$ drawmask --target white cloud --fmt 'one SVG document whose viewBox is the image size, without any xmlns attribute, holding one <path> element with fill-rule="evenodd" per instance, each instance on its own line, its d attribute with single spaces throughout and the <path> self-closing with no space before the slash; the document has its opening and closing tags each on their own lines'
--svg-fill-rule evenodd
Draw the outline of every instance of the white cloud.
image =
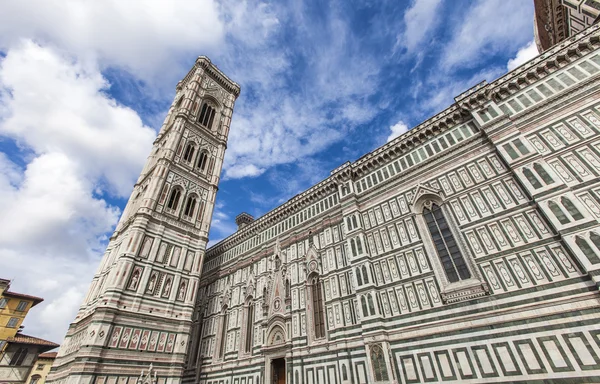
<svg viewBox="0 0 600 384">
<path fill-rule="evenodd" d="M 243 8 L 246 22 L 255 27 L 242 27 L 236 22 L 227 22 L 228 31 L 234 38 L 247 32 L 253 39 L 251 46 L 238 46 L 236 52 L 226 60 L 233 61 L 244 61 L 244 66 L 232 65 L 229 75 L 234 79 L 243 79 L 252 86 L 252 98 L 238 100 L 232 123 L 224 165 L 225 177 L 230 179 L 259 175 L 275 165 L 291 163 L 318 153 L 344 138 L 346 131 L 371 119 L 379 111 L 369 102 L 369 97 L 377 92 L 377 79 L 381 65 L 360 48 L 360 37 L 355 36 L 347 21 L 339 16 L 334 5 L 319 23 L 305 17 L 302 1 L 290 9 L 276 5 L 248 7 L 246 2 L 233 8 L 238 12 Z M 289 79 L 293 60 L 304 64 L 301 78 Z M 293 41 L 284 44 L 294 44 L 294 51 L 281 48 L 282 40 L 294 36 Z M 293 33 L 282 30 L 280 20 L 285 20 L 294 27 Z M 246 36 L 241 41 L 250 39 Z"/>
<path fill-rule="evenodd" d="M 456 27 L 452 32 L 452 37 L 450 41 L 445 47 L 442 53 L 442 65 L 447 69 L 455 67 L 470 68 L 475 67 L 482 57 L 517 49 L 532 38 L 533 3 L 529 1 L 517 0 L 487 0 L 476 2 L 474 6 L 466 10 L 462 19 L 456 22 Z"/>
<path fill-rule="evenodd" d="M 94 63 L 98 59 L 103 66 L 119 66 L 144 79 L 166 81 L 172 87 L 174 79 L 164 79 L 177 73 L 178 60 L 183 56 L 197 56 L 200 49 L 213 51 L 222 45 L 225 32 L 217 3 L 212 0 L 174 0 L 170 1 L 154 0 L 106 0 L 100 1 L 20 0 L 3 2 L 0 8 L 0 49 L 14 46 L 21 38 L 29 38 L 64 49 L 81 59 L 85 58 Z"/>
<path fill-rule="evenodd" d="M 386 142 L 389 142 L 402 134 L 406 132 L 410 129 L 408 125 L 402 121 L 398 121 L 396 124 L 390 127 L 391 133 L 388 137 Z"/>
<path fill-rule="evenodd" d="M 60 343 L 68 325 L 73 319 L 106 245 L 106 233 L 113 229 L 121 212 L 98 196 L 128 196 L 149 151 L 156 132 L 144 125 L 138 115 L 132 110 L 119 105 L 105 94 L 108 85 L 96 67 L 79 62 L 55 49 L 44 48 L 29 41 L 25 41 L 9 50 L 0 63 L 0 136 L 9 137 L 18 143 L 25 165 L 21 167 L 10 161 L 6 154 L 0 152 L 0 267 L 2 277 L 15 278 L 12 290 L 43 297 L 45 301 L 34 309 L 26 322 L 26 332 Z M 10 153 L 16 159 L 20 154 Z"/>
<path fill-rule="evenodd" d="M 437 23 L 438 10 L 441 0 L 414 0 L 411 5 L 404 14 L 404 19 L 405 29 L 403 33 L 398 36 L 396 46 L 406 47 L 407 53 L 412 53 L 423 44 L 424 40 L 430 35 Z"/>
<path fill-rule="evenodd" d="M 118 105 L 103 93 L 109 86 L 96 68 L 83 65 L 50 49 L 44 48 L 26 40 L 20 46 L 9 51 L 0 64 L 0 134 L 14 139 L 39 153 L 61 152 L 96 179 L 107 183 L 111 190 L 122 196 L 126 196 L 131 192 L 131 187 L 149 152 L 155 133 L 151 128 L 145 127 L 135 111 Z"/>
<path fill-rule="evenodd" d="M 535 41 L 531 41 L 526 45 L 520 48 L 515 57 L 509 60 L 507 64 L 507 70 L 511 71 L 516 68 L 539 55 L 539 53 Z"/>
</svg>

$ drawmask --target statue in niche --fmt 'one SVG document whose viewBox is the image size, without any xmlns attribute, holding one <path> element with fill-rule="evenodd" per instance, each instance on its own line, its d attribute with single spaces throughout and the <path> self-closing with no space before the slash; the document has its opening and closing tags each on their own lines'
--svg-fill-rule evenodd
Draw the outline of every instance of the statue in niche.
<svg viewBox="0 0 600 384">
<path fill-rule="evenodd" d="M 184 299 L 186 286 L 184 282 L 183 281 L 180 285 L 180 286 L 178 294 L 178 300 L 179 300 L 183 301 Z"/>
<path fill-rule="evenodd" d="M 133 275 L 129 286 L 129 289 L 134 290 L 136 290 L 138 285 L 139 279 L 139 270 L 136 270 Z"/>
<path fill-rule="evenodd" d="M 277 257 L 276 255 L 275 260 L 275 270 L 279 270 L 279 269 L 281 265 L 281 261 L 278 255 Z"/>
<path fill-rule="evenodd" d="M 171 279 L 167 279 L 165 286 L 163 290 L 163 296 L 168 296 L 170 292 L 171 286 Z"/>
<path fill-rule="evenodd" d="M 153 274 L 151 277 L 150 281 L 148 285 L 148 292 L 153 292 L 154 290 L 155 285 L 156 281 L 156 274 Z"/>
</svg>

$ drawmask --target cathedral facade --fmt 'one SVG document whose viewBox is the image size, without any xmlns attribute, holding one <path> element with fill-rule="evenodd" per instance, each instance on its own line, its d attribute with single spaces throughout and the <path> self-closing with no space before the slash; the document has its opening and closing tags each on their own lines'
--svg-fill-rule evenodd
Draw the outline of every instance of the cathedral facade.
<svg viewBox="0 0 600 384">
<path fill-rule="evenodd" d="M 159 384 L 199 383 L 206 384 L 308 384 L 465 382 L 594 382 L 600 374 L 600 105 L 600 29 L 594 25 L 493 82 L 483 82 L 456 97 L 453 105 L 380 148 L 332 171 L 329 177 L 256 220 L 244 213 L 237 217 L 239 231 L 205 251 L 205 246 L 235 98 L 240 88 L 203 57 L 177 87 L 175 100 L 85 300 L 62 345 L 50 381 L 65 384 L 132 384 L 151 361 Z"/>
</svg>

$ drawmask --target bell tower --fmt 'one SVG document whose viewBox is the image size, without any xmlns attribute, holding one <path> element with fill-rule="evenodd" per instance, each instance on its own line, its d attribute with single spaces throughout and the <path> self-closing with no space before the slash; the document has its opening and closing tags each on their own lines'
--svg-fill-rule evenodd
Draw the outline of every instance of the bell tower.
<svg viewBox="0 0 600 384">
<path fill-rule="evenodd" d="M 147 160 L 77 315 L 66 334 L 47 382 L 64 384 L 134 384 L 143 368 L 152 363 L 160 384 L 179 384 L 183 375 L 199 281 L 235 101 L 241 89 L 205 57 L 199 57 L 185 78 L 177 84 L 176 95 Z"/>
</svg>

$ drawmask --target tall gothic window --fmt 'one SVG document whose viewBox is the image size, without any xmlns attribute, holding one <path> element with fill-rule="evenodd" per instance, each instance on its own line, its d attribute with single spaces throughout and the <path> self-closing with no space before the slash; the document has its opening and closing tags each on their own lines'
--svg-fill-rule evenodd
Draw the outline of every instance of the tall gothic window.
<svg viewBox="0 0 600 384">
<path fill-rule="evenodd" d="M 561 202 L 563 206 L 567 209 L 568 213 L 572 216 L 574 220 L 580 220 L 584 218 L 584 217 L 581 213 L 572 202 L 571 200 L 565 197 L 561 197 Z"/>
<path fill-rule="evenodd" d="M 228 320 L 227 307 L 224 307 L 222 321 L 222 325 L 220 341 L 219 356 L 221 359 L 224 357 L 226 345 L 227 330 L 228 324 Z"/>
<path fill-rule="evenodd" d="M 547 172 L 540 164 L 536 163 L 533 166 L 537 174 L 541 177 L 545 184 L 552 184 L 554 181 L 550 175 Z"/>
<path fill-rule="evenodd" d="M 171 209 L 176 210 L 181 196 L 181 190 L 178 188 L 173 188 L 167 204 L 167 207 Z"/>
<path fill-rule="evenodd" d="M 315 335 L 315 338 L 319 339 L 325 337 L 325 323 L 324 314 L 322 289 L 320 281 L 318 277 L 314 277 L 312 281 L 312 285 L 311 290 L 312 294 L 313 314 L 313 323 Z"/>
<path fill-rule="evenodd" d="M 360 268 L 357 268 L 356 273 L 358 285 L 361 286 L 363 284 L 362 281 Z"/>
<path fill-rule="evenodd" d="M 542 188 L 542 186 L 538 179 L 537 178 L 530 169 L 526 168 L 523 171 L 524 174 L 527 179 L 532 186 L 536 189 Z"/>
<path fill-rule="evenodd" d="M 387 369 L 385 361 L 385 356 L 382 349 L 379 345 L 373 345 L 370 352 L 374 378 L 376 382 L 385 381 L 389 380 Z"/>
<path fill-rule="evenodd" d="M 366 301 L 365 296 L 362 296 L 361 298 L 361 302 L 362 306 L 363 316 L 369 316 L 369 314 Z"/>
<path fill-rule="evenodd" d="M 457 282 L 460 280 L 471 278 L 471 274 L 460 251 L 440 206 L 434 203 L 430 208 L 424 208 L 423 213 L 426 222 L 434 244 L 441 261 L 448 280 L 452 283 Z"/>
<path fill-rule="evenodd" d="M 189 196 L 186 203 L 184 211 L 184 215 L 187 216 L 192 216 L 195 208 L 196 202 L 196 198 L 193 196 Z"/>
<path fill-rule="evenodd" d="M 201 124 L 210 129 L 212 125 L 214 118 L 215 113 L 215 109 L 206 103 L 204 103 L 202 107 L 199 119 L 200 124 Z"/>
<path fill-rule="evenodd" d="M 366 265 L 363 264 L 361 267 L 364 283 L 367 284 L 369 283 L 369 280 L 368 273 Z"/>
<path fill-rule="evenodd" d="M 183 156 L 183 160 L 187 162 L 191 162 L 193 156 L 195 151 L 195 148 L 193 144 L 189 143 L 188 143 L 185 148 Z"/>
<path fill-rule="evenodd" d="M 204 171 L 206 167 L 207 159 L 207 153 L 204 151 L 202 151 L 199 156 L 198 159 L 197 164 L 197 168 L 198 168 L 202 171 Z"/>
<path fill-rule="evenodd" d="M 554 215 L 558 220 L 560 223 L 564 225 L 569 223 L 570 221 L 563 211 L 558 205 L 558 204 L 553 201 L 548 202 L 548 206 Z"/>
<path fill-rule="evenodd" d="M 252 347 L 253 334 L 254 316 L 254 303 L 250 301 L 248 305 L 247 312 L 246 332 L 245 345 L 245 352 L 250 354 Z"/>
<path fill-rule="evenodd" d="M 600 259 L 597 254 L 595 250 L 592 249 L 592 248 L 587 241 L 587 240 L 579 236 L 576 236 L 575 242 L 592 264 L 600 263 Z"/>
</svg>

